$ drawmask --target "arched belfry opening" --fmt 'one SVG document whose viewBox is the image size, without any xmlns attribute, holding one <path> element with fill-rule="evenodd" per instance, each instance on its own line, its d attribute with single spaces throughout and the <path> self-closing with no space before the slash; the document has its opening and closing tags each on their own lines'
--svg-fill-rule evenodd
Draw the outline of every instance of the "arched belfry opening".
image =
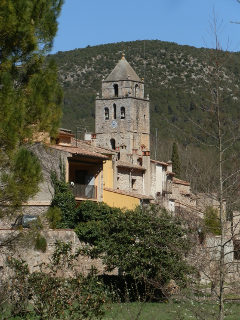
<svg viewBox="0 0 240 320">
<path fill-rule="evenodd" d="M 116 143 L 115 139 L 111 138 L 113 139 L 110 139 L 111 148 L 114 150 L 116 149 Z"/>
<path fill-rule="evenodd" d="M 113 85 L 114 89 L 114 96 L 117 97 L 118 97 L 118 84 L 115 84 Z"/>
<path fill-rule="evenodd" d="M 116 104 L 113 104 L 113 119 L 116 119 Z"/>
</svg>

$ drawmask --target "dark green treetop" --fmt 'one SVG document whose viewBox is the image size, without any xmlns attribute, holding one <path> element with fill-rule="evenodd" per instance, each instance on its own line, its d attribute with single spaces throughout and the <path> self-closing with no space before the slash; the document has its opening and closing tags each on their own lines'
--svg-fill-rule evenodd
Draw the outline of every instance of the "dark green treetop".
<svg viewBox="0 0 240 320">
<path fill-rule="evenodd" d="M 37 191 L 40 178 L 38 162 L 30 151 L 23 150 L 36 133 L 43 131 L 48 132 L 52 135 L 56 134 L 61 114 L 62 92 L 57 80 L 57 70 L 53 61 L 45 62 L 45 55 L 52 46 L 53 40 L 57 30 L 57 20 L 64 0 L 2 0 L 0 4 L 0 173 L 0 180 L 4 181 L 1 186 L 0 203 L 9 202 L 13 195 L 8 197 L 6 193 L 11 189 L 9 187 L 12 183 L 13 175 L 18 177 L 18 182 L 14 188 L 18 199 L 14 205 L 20 205 L 21 201 L 20 197 L 22 193 L 22 201 L 25 201 Z M 28 159 L 28 164 L 19 164 L 20 160 Z M 28 167 L 29 175 L 22 169 Z M 19 177 L 22 172 L 25 177 Z M 19 187 L 19 192 L 15 189 Z"/>
<path fill-rule="evenodd" d="M 172 154 L 171 158 L 172 164 L 172 169 L 175 174 L 176 179 L 177 178 L 180 178 L 181 172 L 181 167 L 179 155 L 178 151 L 178 147 L 176 142 L 174 142 L 172 148 Z"/>
<path fill-rule="evenodd" d="M 180 285 L 184 284 L 190 271 L 190 269 L 184 257 L 190 247 L 187 234 L 178 219 L 173 217 L 165 210 L 155 205 L 145 209 L 139 208 L 133 211 L 129 210 L 124 212 L 120 209 L 116 208 L 112 208 L 103 203 L 94 203 L 87 201 L 80 204 L 78 211 L 78 218 L 79 222 L 75 230 L 80 240 L 85 242 L 90 245 L 88 253 L 93 257 L 101 257 L 108 271 L 119 268 L 127 275 L 140 279 L 145 279 L 146 283 L 154 282 L 164 286 L 170 279 L 174 279 Z"/>
</svg>

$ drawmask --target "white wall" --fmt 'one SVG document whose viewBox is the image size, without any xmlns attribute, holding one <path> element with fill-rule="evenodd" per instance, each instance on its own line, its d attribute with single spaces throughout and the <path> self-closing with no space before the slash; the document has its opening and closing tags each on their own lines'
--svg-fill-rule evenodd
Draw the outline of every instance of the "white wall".
<svg viewBox="0 0 240 320">
<path fill-rule="evenodd" d="M 162 166 L 160 165 L 156 165 L 156 192 L 161 192 L 162 194 L 162 186 L 163 180 L 163 176 L 162 172 L 163 174 Z"/>
</svg>

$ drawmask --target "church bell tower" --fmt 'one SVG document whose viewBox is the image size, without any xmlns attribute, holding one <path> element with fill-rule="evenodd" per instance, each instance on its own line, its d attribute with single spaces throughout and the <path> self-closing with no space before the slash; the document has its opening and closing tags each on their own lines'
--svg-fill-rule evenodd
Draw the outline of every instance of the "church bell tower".
<svg viewBox="0 0 240 320">
<path fill-rule="evenodd" d="M 119 151 L 119 158 L 122 160 L 127 160 L 133 163 L 146 152 L 150 151 L 150 130 L 149 107 L 149 98 L 144 97 L 144 82 L 138 76 L 123 55 L 121 59 L 106 79 L 102 81 L 102 95 L 96 97 L 95 123 L 96 141 L 96 145 L 101 147 L 110 148 Z"/>
</svg>

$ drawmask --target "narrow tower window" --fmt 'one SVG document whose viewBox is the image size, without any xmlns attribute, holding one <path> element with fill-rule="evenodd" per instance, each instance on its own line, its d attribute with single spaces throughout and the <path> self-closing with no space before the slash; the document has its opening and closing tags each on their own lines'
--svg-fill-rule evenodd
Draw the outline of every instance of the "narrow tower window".
<svg viewBox="0 0 240 320">
<path fill-rule="evenodd" d="M 131 186 L 133 190 L 135 189 L 136 185 L 136 179 L 132 179 L 131 182 Z"/>
<path fill-rule="evenodd" d="M 121 119 L 125 119 L 125 107 L 121 107 Z"/>
<path fill-rule="evenodd" d="M 109 108 L 105 107 L 107 108 L 104 108 L 105 120 L 109 120 Z"/>
<path fill-rule="evenodd" d="M 116 148 L 116 144 L 115 139 L 112 138 L 110 141 L 111 147 L 114 151 Z"/>
<path fill-rule="evenodd" d="M 135 86 L 135 97 L 137 97 L 138 93 L 138 92 L 139 87 L 137 83 Z"/>
<path fill-rule="evenodd" d="M 118 97 L 118 84 L 115 84 L 113 85 L 114 89 L 114 93 L 115 97 Z"/>
<path fill-rule="evenodd" d="M 116 119 L 116 104 L 113 104 L 113 119 Z"/>
</svg>

